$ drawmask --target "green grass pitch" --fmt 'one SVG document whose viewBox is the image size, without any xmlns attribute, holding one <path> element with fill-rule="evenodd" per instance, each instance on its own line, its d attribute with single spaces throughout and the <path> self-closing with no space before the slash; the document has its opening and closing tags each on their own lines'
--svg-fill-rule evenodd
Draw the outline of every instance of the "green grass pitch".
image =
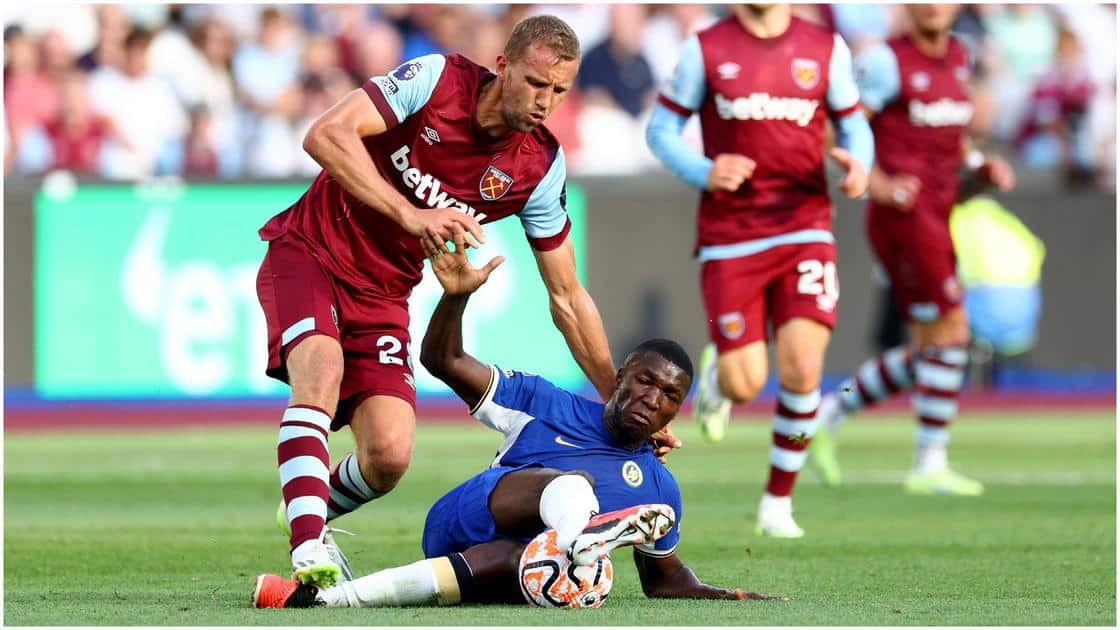
<svg viewBox="0 0 1120 630">
<path fill-rule="evenodd" d="M 707 582 L 791 596 L 790 603 L 655 601 L 642 596 L 628 549 L 615 554 L 616 580 L 611 597 L 599 611 L 547 611 L 526 607 L 483 607 L 340 610 L 258 611 L 248 605 L 253 575 L 287 570 L 286 543 L 272 520 L 279 494 L 275 465 L 275 429 L 265 427 L 188 429 L 141 433 L 91 433 L 9 434 L 5 436 L 4 622 L 16 625 L 1116 625 L 1116 518 L 1115 419 L 1109 412 L 1044 413 L 966 414 L 954 429 L 951 457 L 957 468 L 986 482 L 988 492 L 982 498 L 912 497 L 902 494 L 900 481 L 910 462 L 913 421 L 903 416 L 856 419 L 846 425 L 839 444 L 846 485 L 828 490 L 806 470 L 796 492 L 797 516 L 808 537 L 797 542 L 757 538 L 750 532 L 767 465 L 769 422 L 734 422 L 724 443 L 705 445 L 689 421 L 676 424 L 686 448 L 671 455 L 671 467 L 683 486 L 685 516 L 679 555 Z M 358 534 L 341 540 L 359 574 L 420 559 L 420 527 L 429 505 L 447 489 L 489 464 L 499 436 L 477 425 L 420 424 L 412 469 L 394 493 L 337 523 Z M 346 431 L 331 438 L 336 459 L 352 443 Z"/>
</svg>

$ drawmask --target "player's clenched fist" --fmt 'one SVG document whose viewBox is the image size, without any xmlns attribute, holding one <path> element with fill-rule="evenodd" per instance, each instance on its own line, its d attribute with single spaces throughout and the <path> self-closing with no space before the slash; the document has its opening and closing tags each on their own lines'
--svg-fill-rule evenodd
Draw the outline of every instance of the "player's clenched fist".
<svg viewBox="0 0 1120 630">
<path fill-rule="evenodd" d="M 719 154 L 715 158 L 711 169 L 708 174 L 707 187 L 709 191 L 721 191 L 734 192 L 752 175 L 756 165 L 755 161 L 745 156 L 737 154 Z"/>
</svg>

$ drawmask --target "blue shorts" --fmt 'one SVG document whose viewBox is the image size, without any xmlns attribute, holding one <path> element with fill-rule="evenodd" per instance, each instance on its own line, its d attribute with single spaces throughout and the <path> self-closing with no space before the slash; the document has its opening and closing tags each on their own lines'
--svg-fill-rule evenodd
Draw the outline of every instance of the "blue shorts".
<svg viewBox="0 0 1120 630">
<path fill-rule="evenodd" d="M 502 477 L 511 472 L 535 466 L 516 466 L 491 468 L 469 479 L 440 498 L 430 509 L 426 519 L 422 540 L 422 547 L 426 559 L 463 551 L 475 545 L 497 540 L 496 526 L 489 508 L 489 497 Z"/>
</svg>

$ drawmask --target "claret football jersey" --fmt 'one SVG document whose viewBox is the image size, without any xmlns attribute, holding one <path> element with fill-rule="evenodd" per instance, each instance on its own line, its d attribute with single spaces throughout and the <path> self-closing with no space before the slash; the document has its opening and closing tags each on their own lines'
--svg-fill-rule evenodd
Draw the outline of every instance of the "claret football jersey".
<svg viewBox="0 0 1120 630">
<path fill-rule="evenodd" d="M 481 88 L 496 76 L 461 55 L 427 55 L 406 62 L 387 75 L 371 77 L 362 87 L 388 126 L 385 133 L 363 139 L 377 172 L 417 208 L 453 208 L 486 223 L 517 214 L 531 245 L 538 250 L 552 250 L 564 242 L 570 227 L 565 208 L 565 162 L 562 148 L 543 125 L 529 133 L 513 132 L 499 139 L 490 138 L 476 122 L 475 110 Z M 333 278 L 351 287 L 389 297 L 407 297 L 421 278 L 424 255 L 418 239 L 383 214 L 355 198 L 323 170 L 296 204 L 271 219 L 259 232 L 264 241 L 288 236 L 301 242 Z"/>
</svg>

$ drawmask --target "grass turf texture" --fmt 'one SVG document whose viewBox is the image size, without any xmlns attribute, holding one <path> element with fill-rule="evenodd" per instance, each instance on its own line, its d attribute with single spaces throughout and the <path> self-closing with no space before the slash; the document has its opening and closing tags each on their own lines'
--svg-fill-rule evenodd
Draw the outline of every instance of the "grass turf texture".
<svg viewBox="0 0 1120 630">
<path fill-rule="evenodd" d="M 287 546 L 272 519 L 278 497 L 273 428 L 252 428 L 5 436 L 4 622 L 15 625 L 909 625 L 1116 625 L 1115 423 L 1111 413 L 1072 413 L 968 415 L 954 428 L 952 459 L 958 469 L 987 482 L 987 494 L 979 499 L 904 496 L 899 483 L 910 462 L 913 424 L 909 417 L 857 419 L 846 425 L 839 447 L 846 485 L 828 490 L 806 470 L 797 489 L 797 518 L 808 534 L 800 542 L 756 538 L 750 532 L 767 465 L 769 422 L 735 422 L 720 445 L 704 444 L 689 421 L 675 427 L 687 448 L 672 455 L 671 467 L 683 486 L 685 518 L 679 555 L 709 583 L 792 596 L 791 603 L 647 600 L 641 593 L 628 549 L 615 554 L 615 588 L 602 610 L 548 611 L 527 607 L 487 607 L 262 611 L 250 609 L 251 578 L 261 572 L 287 572 Z M 395 492 L 338 522 L 359 535 L 340 539 L 358 573 L 419 560 L 420 531 L 428 506 L 446 490 L 486 465 L 499 442 L 497 434 L 468 424 L 421 424 L 412 469 Z M 351 445 L 348 430 L 331 437 L 335 460 Z"/>
</svg>

